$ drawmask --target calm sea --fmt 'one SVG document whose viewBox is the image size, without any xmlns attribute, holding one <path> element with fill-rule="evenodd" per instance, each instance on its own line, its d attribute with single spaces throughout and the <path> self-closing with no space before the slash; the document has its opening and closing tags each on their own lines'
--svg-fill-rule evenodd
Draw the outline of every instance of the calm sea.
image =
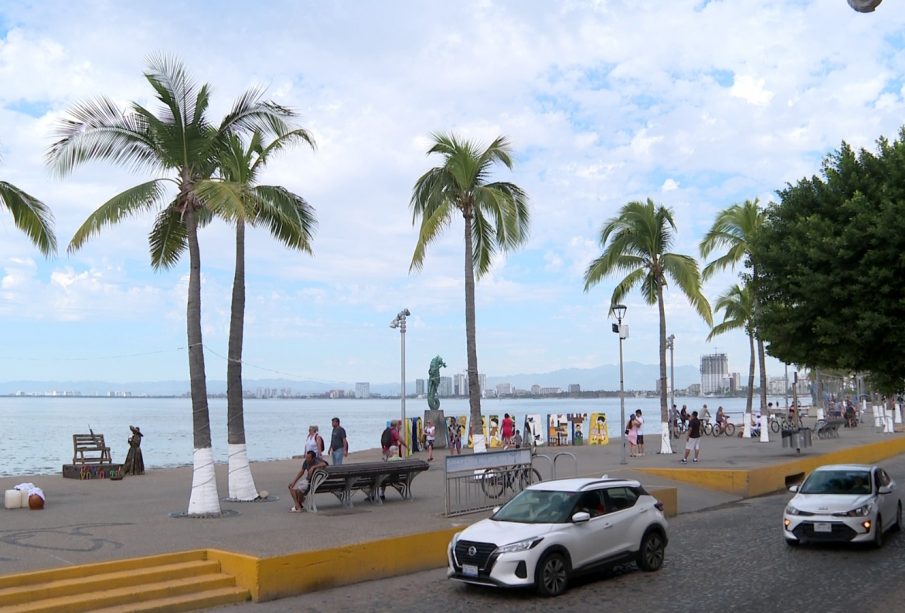
<svg viewBox="0 0 905 613">
<path fill-rule="evenodd" d="M 93 431 L 104 435 L 115 462 L 123 462 L 128 449 L 129 425 L 139 426 L 143 434 L 142 449 L 146 468 L 157 468 L 191 465 L 193 445 L 190 399 L 122 398 L 56 398 L 0 397 L 0 475 L 5 476 L 60 473 L 62 464 L 72 461 L 72 434 Z M 331 417 L 339 416 L 347 432 L 351 452 L 379 447 L 380 435 L 387 421 L 400 415 L 400 399 L 335 400 L 319 399 L 293 400 L 250 400 L 245 401 L 245 427 L 249 460 L 254 461 L 285 459 L 302 452 L 309 424 L 317 424 L 328 445 Z M 481 401 L 484 416 L 511 414 L 520 426 L 527 414 L 606 413 L 609 424 L 619 424 L 620 404 L 618 398 L 572 400 L 508 399 Z M 210 410 L 214 456 L 217 462 L 227 461 L 226 399 L 211 399 Z M 677 398 L 677 405 L 687 404 L 690 410 L 699 409 L 705 401 L 714 415 L 719 404 L 739 422 L 745 406 L 744 398 Z M 626 412 L 641 409 L 646 418 L 645 433 L 658 433 L 659 400 L 655 398 L 626 398 Z M 468 414 L 468 399 L 441 399 L 441 408 L 447 416 Z M 424 416 L 426 400 L 406 399 L 406 417 Z M 784 398 L 770 398 L 776 404 L 784 407 Z M 612 435 L 618 436 L 618 428 L 611 426 Z"/>
</svg>

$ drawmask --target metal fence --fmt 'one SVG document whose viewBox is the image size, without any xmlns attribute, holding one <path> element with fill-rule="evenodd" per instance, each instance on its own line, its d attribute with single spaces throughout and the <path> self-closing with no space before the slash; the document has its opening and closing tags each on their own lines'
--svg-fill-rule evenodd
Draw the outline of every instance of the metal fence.
<svg viewBox="0 0 905 613">
<path fill-rule="evenodd" d="M 532 456 L 530 448 L 495 451 L 463 455 L 446 456 L 446 515 L 452 516 L 488 510 L 506 503 L 516 494 L 529 484 L 538 480 L 532 471 Z"/>
</svg>

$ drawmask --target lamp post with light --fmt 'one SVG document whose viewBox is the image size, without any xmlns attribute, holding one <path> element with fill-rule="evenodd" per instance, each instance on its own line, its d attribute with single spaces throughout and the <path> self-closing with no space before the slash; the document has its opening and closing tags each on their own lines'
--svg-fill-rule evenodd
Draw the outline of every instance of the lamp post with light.
<svg viewBox="0 0 905 613">
<path fill-rule="evenodd" d="M 397 328 L 400 330 L 401 344 L 401 404 L 402 436 L 404 441 L 406 432 L 406 419 L 405 402 L 406 398 L 405 379 L 405 344 L 406 322 L 406 317 L 411 315 L 409 309 L 405 308 L 396 315 L 396 317 L 389 323 L 390 328 Z M 410 450 L 406 441 L 406 451 Z"/>
<path fill-rule="evenodd" d="M 612 324 L 612 331 L 619 335 L 619 355 L 620 377 L 620 429 L 622 440 L 621 464 L 627 464 L 626 455 L 625 417 L 624 388 L 623 355 L 623 340 L 628 337 L 628 325 L 623 326 L 622 321 L 627 309 L 625 305 L 619 304 L 611 306 L 611 311 L 617 320 L 617 324 Z"/>
</svg>

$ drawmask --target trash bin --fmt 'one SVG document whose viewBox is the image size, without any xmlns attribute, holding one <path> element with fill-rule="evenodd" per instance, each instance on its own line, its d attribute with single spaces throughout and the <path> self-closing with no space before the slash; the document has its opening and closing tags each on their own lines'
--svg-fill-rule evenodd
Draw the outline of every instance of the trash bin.
<svg viewBox="0 0 905 613">
<path fill-rule="evenodd" d="M 803 448 L 812 446 L 812 430 L 809 428 L 802 428 L 799 430 L 800 446 Z"/>
</svg>

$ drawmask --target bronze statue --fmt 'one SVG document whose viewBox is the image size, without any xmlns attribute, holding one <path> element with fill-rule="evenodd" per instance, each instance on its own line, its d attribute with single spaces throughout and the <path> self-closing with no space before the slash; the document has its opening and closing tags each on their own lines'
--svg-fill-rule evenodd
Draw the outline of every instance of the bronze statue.
<svg viewBox="0 0 905 613">
<path fill-rule="evenodd" d="M 438 410 L 440 403 L 438 395 L 438 390 L 440 379 L 440 367 L 447 367 L 441 356 L 437 355 L 430 363 L 429 371 L 428 390 L 427 397 L 428 405 L 431 410 Z"/>
<path fill-rule="evenodd" d="M 124 468 L 124 474 L 131 475 L 142 475 L 144 472 L 144 467 L 143 458 L 140 446 L 143 435 L 138 426 L 129 426 L 133 434 L 128 440 L 129 446 L 129 450 L 126 457 Z"/>
</svg>

